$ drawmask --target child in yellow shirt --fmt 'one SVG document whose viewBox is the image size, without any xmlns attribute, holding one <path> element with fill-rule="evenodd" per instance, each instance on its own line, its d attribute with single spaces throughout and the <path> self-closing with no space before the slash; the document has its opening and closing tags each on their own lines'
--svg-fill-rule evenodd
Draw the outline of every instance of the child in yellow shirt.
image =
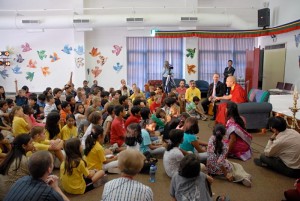
<svg viewBox="0 0 300 201">
<path fill-rule="evenodd" d="M 100 145 L 104 143 L 104 131 L 101 125 L 96 125 L 94 126 L 93 126 L 91 134 L 88 136 L 85 142 L 85 148 L 84 153 L 86 157 L 85 160 L 86 158 L 87 165 L 89 170 L 94 169 L 108 171 L 110 172 L 110 170 L 118 167 L 118 165 L 117 156 L 106 157 L 105 155 L 107 155 L 107 150 L 103 150 L 105 149 Z"/>
<path fill-rule="evenodd" d="M 63 141 L 59 139 L 53 140 L 46 140 L 45 130 L 44 127 L 38 126 L 36 126 L 32 128 L 30 133 L 31 137 L 33 140 L 33 146 L 34 146 L 36 151 L 43 150 L 47 150 L 53 153 L 58 158 L 60 162 L 63 162 L 64 158 L 63 152 L 62 151 L 63 145 Z"/>
<path fill-rule="evenodd" d="M 14 137 L 18 136 L 20 134 L 29 133 L 30 130 L 32 126 L 32 124 L 28 115 L 25 115 L 23 111 L 23 108 L 19 106 L 15 106 L 12 111 L 11 114 L 12 117 L 13 115 L 12 129 Z"/>
<path fill-rule="evenodd" d="M 101 182 L 101 178 L 103 178 L 105 174 L 103 170 L 90 170 L 86 167 L 86 163 L 83 159 L 81 154 L 83 150 L 80 140 L 77 138 L 72 138 L 67 140 L 65 146 L 66 157 L 65 161 L 61 164 L 60 169 L 60 176 L 61 184 L 63 188 L 67 193 L 74 194 L 83 194 L 93 189 L 98 186 Z"/>
<path fill-rule="evenodd" d="M 75 125 L 75 116 L 72 114 L 68 114 L 66 118 L 66 125 L 62 128 L 60 133 L 61 135 L 61 139 L 65 141 L 71 138 L 74 138 L 78 136 L 78 131 L 76 126 Z"/>
</svg>

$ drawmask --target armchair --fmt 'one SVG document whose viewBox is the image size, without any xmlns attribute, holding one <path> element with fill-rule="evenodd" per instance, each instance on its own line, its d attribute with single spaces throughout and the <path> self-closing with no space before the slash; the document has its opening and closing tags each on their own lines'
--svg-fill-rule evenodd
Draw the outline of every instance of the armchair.
<svg viewBox="0 0 300 201">
<path fill-rule="evenodd" d="M 267 91 L 265 91 L 257 89 L 251 89 L 248 94 L 248 102 L 244 103 L 238 104 L 238 108 L 239 114 L 245 118 L 246 122 L 246 129 L 259 129 L 266 128 L 268 119 L 272 110 L 272 106 L 273 105 L 268 102 L 270 93 Z"/>
<path fill-rule="evenodd" d="M 196 87 L 200 89 L 201 93 L 202 98 L 203 97 L 206 97 L 207 95 L 208 90 L 209 86 L 209 83 L 207 81 L 203 80 L 196 80 L 195 83 L 196 83 Z"/>
</svg>

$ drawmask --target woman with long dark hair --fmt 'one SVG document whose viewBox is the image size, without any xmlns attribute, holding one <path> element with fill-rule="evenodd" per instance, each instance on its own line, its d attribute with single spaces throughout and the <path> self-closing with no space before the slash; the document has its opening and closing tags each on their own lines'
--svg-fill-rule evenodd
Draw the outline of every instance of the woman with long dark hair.
<svg viewBox="0 0 300 201">
<path fill-rule="evenodd" d="M 46 140 L 52 140 L 58 138 L 58 137 L 60 133 L 60 125 L 59 127 L 60 119 L 60 115 L 58 111 L 53 111 L 49 113 L 46 119 L 45 130 L 46 128 Z"/>
<path fill-rule="evenodd" d="M 241 116 L 239 115 L 238 111 L 238 107 L 236 103 L 232 102 L 228 102 L 227 105 L 227 110 L 226 137 L 228 140 L 229 148 L 228 152 L 228 156 L 240 159 L 244 161 L 245 161 L 251 158 L 252 154 L 251 147 L 252 136 L 246 130 L 245 123 Z"/>
<path fill-rule="evenodd" d="M 208 150 L 207 148 L 208 156 L 206 165 L 207 169 L 207 172 L 212 175 L 221 175 L 225 177 L 228 181 L 240 182 L 244 185 L 250 188 L 252 184 L 251 179 L 251 175 L 246 172 L 240 164 L 234 163 L 227 160 L 227 157 L 228 145 L 224 142 L 223 141 L 226 131 L 225 127 L 221 124 L 217 124 L 213 130 L 213 134 L 210 138 L 208 144 Z"/>
<path fill-rule="evenodd" d="M 11 186 L 20 178 L 24 176 L 29 175 L 28 164 L 28 160 L 26 156 L 26 152 L 33 151 L 34 149 L 30 135 L 26 134 L 19 134 L 14 140 L 12 144 L 12 148 L 10 152 L 9 152 L 4 160 L 0 165 L 0 200 L 2 200 L 7 192 L 8 192 Z"/>
</svg>

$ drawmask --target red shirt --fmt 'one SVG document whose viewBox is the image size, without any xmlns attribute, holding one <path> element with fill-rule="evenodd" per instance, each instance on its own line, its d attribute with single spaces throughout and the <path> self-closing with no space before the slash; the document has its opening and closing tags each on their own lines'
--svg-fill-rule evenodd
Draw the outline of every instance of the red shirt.
<svg viewBox="0 0 300 201">
<path fill-rule="evenodd" d="M 162 105 L 160 103 L 156 103 L 155 101 L 151 103 L 150 108 L 151 113 L 155 113 L 157 108 L 158 108 Z"/>
<path fill-rule="evenodd" d="M 247 102 L 246 96 L 246 92 L 245 91 L 239 84 L 235 84 L 233 90 L 230 91 L 230 93 L 232 96 L 231 101 L 237 103 L 242 103 Z"/>
<path fill-rule="evenodd" d="M 125 124 L 125 128 L 128 128 L 126 127 L 132 123 L 139 123 L 141 119 L 141 117 L 139 116 L 130 115 L 126 121 Z"/>
<path fill-rule="evenodd" d="M 110 134 L 110 144 L 112 144 L 117 143 L 120 148 L 123 144 L 124 144 L 125 140 L 124 141 L 126 132 L 125 125 L 125 123 L 123 119 L 119 117 L 116 117 L 112 122 Z"/>
<path fill-rule="evenodd" d="M 182 87 L 177 87 L 176 90 L 177 93 L 181 95 L 183 94 L 184 95 L 186 91 L 186 88 L 185 87 L 181 88 Z"/>
</svg>

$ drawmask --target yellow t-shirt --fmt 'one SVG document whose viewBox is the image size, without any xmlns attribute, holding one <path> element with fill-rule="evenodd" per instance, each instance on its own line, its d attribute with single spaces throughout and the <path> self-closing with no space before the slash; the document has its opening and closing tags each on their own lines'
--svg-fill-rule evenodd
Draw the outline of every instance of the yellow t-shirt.
<svg viewBox="0 0 300 201">
<path fill-rule="evenodd" d="M 147 99 L 148 105 L 149 107 L 153 101 L 154 102 L 155 101 L 150 98 Z"/>
<path fill-rule="evenodd" d="M 36 151 L 44 150 L 48 150 L 50 146 L 50 144 L 48 140 L 46 140 L 42 142 L 33 142 L 33 146 L 35 147 Z"/>
<path fill-rule="evenodd" d="M 21 134 L 27 133 L 28 135 L 29 131 L 27 128 L 28 124 L 23 118 L 15 116 L 13 120 L 12 126 L 13 128 L 13 136 L 15 137 Z"/>
<path fill-rule="evenodd" d="M 82 160 L 81 160 L 78 166 L 74 168 L 73 169 L 72 175 L 68 175 L 67 171 L 66 173 L 65 170 L 65 161 L 63 161 L 60 167 L 60 176 L 61 184 L 63 188 L 67 193 L 74 194 L 84 194 L 86 188 L 86 184 L 83 176 L 87 177 L 89 175 L 89 171 L 85 165 L 84 161 Z"/>
<path fill-rule="evenodd" d="M 78 136 L 77 128 L 78 127 L 74 126 L 71 128 L 70 128 L 66 125 L 61 129 L 60 136 L 61 134 L 61 139 L 63 140 L 67 140 L 71 138 L 74 138 Z"/>
<path fill-rule="evenodd" d="M 104 161 L 106 160 L 105 155 L 105 153 L 103 147 L 99 144 L 101 143 L 97 142 L 96 143 L 89 153 L 88 154 L 85 159 L 86 159 L 87 165 L 89 170 L 95 169 L 100 170 L 102 170 L 102 166 Z"/>
<path fill-rule="evenodd" d="M 193 88 L 188 88 L 186 91 L 185 95 L 185 99 L 189 101 L 190 102 L 194 101 L 193 100 L 193 97 L 196 96 L 201 100 L 201 91 L 197 88 L 191 89 Z"/>
</svg>

